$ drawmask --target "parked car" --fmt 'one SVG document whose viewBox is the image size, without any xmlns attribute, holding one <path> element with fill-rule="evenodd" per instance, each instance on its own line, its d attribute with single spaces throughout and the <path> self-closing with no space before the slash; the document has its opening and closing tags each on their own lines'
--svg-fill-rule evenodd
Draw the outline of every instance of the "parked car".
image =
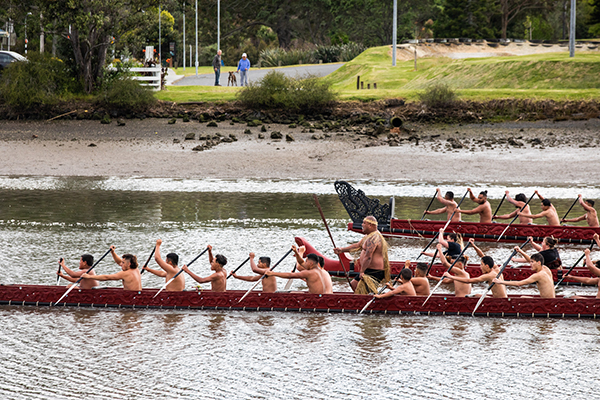
<svg viewBox="0 0 600 400">
<path fill-rule="evenodd" d="M 27 61 L 27 59 L 23 56 L 18 53 L 10 51 L 0 51 L 0 72 L 5 68 L 11 63 L 17 61 Z"/>
</svg>

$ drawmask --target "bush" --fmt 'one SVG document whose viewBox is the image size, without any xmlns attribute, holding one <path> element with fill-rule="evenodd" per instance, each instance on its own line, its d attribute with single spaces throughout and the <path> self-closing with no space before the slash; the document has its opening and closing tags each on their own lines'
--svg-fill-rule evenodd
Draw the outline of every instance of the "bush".
<svg viewBox="0 0 600 400">
<path fill-rule="evenodd" d="M 123 78 L 112 81 L 102 89 L 96 99 L 96 103 L 107 108 L 113 108 L 121 110 L 125 112 L 137 112 L 145 110 L 157 102 L 151 90 L 141 85 L 136 81 L 127 78 Z"/>
<path fill-rule="evenodd" d="M 77 84 L 76 80 L 70 76 L 68 69 L 62 61 L 45 54 L 31 53 L 28 62 L 14 62 L 4 69 L 0 78 L 0 95 L 5 103 L 12 108 L 24 111 L 45 105 L 51 105 L 57 102 L 61 96 L 76 88 Z"/>
<path fill-rule="evenodd" d="M 252 108 L 286 108 L 296 110 L 309 110 L 318 108 L 326 105 L 335 99 L 336 95 L 331 89 L 329 83 L 313 76 L 309 76 L 302 78 L 292 78 L 285 76 L 282 72 L 272 71 L 256 83 L 251 83 L 242 89 L 238 94 L 239 100 L 245 105 Z"/>
<path fill-rule="evenodd" d="M 361 44 L 353 43 L 346 43 L 348 44 L 325 46 L 318 46 L 314 49 L 295 49 L 287 51 L 280 48 L 263 50 L 260 54 L 261 67 L 272 67 L 277 66 L 281 63 L 282 66 L 287 65 L 298 65 L 300 61 L 304 64 L 311 63 L 318 63 L 320 59 L 324 63 L 343 62 L 352 60 L 367 48 Z"/>
<path fill-rule="evenodd" d="M 444 84 L 435 84 L 426 89 L 423 93 L 418 94 L 420 101 L 430 108 L 440 108 L 449 106 L 453 104 L 457 99 L 457 95 L 448 85 Z"/>
<path fill-rule="evenodd" d="M 314 52 L 313 50 L 305 49 L 294 49 L 286 51 L 285 49 L 277 48 L 275 49 L 266 49 L 260 52 L 260 59 L 261 67 L 277 67 L 281 61 L 281 66 L 290 65 L 296 65 L 300 63 L 306 64 L 315 63 Z"/>
</svg>

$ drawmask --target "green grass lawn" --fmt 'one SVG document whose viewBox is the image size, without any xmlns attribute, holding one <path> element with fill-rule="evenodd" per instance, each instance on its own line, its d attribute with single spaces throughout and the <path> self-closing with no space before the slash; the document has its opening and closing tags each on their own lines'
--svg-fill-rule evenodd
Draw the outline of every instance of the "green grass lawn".
<svg viewBox="0 0 600 400">
<path fill-rule="evenodd" d="M 389 46 L 383 46 L 369 49 L 328 76 L 321 79 L 329 81 L 341 100 L 355 100 L 368 101 L 386 98 L 402 97 L 410 101 L 418 99 L 418 94 L 431 85 L 439 83 L 446 84 L 456 91 L 461 100 L 487 100 L 503 98 L 524 98 L 540 100 L 600 100 L 600 52 L 577 52 L 574 58 L 570 58 L 567 52 L 522 56 L 478 58 L 456 60 L 444 57 L 427 58 L 419 59 L 416 72 L 413 61 L 399 61 L 396 67 L 392 67 Z M 226 101 L 234 99 L 237 88 L 216 88 L 196 86 L 183 87 L 177 86 L 157 94 L 157 98 L 179 102 L 188 101 Z M 359 75 L 364 83 L 377 83 L 378 90 L 356 90 L 356 80 Z M 195 73 L 195 68 L 186 68 L 186 74 Z M 234 70 L 236 67 L 224 67 L 222 71 Z M 211 67 L 201 67 L 207 69 L 208 73 L 212 71 Z"/>
</svg>

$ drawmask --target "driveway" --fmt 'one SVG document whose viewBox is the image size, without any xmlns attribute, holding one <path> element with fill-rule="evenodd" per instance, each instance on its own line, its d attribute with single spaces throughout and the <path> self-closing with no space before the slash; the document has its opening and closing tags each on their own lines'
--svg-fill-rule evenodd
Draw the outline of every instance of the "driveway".
<svg viewBox="0 0 600 400">
<path fill-rule="evenodd" d="M 309 74 L 320 77 L 328 75 L 344 65 L 344 63 L 333 63 L 329 64 L 309 65 L 303 65 L 290 67 L 268 68 L 250 68 L 248 75 L 248 81 L 250 82 L 258 80 L 262 78 L 269 72 L 275 70 L 282 72 L 286 75 L 291 77 L 302 76 Z M 205 86 L 210 86 L 214 85 L 214 74 L 199 74 L 197 78 L 195 75 L 185 77 L 173 83 L 174 85 L 185 86 L 192 86 L 196 85 Z M 227 86 L 228 73 L 221 72 L 220 85 Z M 239 74 L 235 74 L 239 84 Z"/>
</svg>

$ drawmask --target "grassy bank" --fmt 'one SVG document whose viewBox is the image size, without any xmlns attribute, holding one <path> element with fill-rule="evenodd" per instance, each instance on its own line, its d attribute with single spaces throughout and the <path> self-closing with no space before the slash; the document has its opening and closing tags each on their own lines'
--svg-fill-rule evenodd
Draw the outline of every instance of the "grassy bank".
<svg viewBox="0 0 600 400">
<path fill-rule="evenodd" d="M 341 99 L 351 99 L 366 100 L 389 97 L 404 97 L 410 100 L 416 99 L 417 93 L 435 83 L 445 83 L 457 91 L 461 99 L 470 100 L 486 100 L 502 98 L 518 98 L 562 100 L 599 99 L 600 82 L 600 53 L 578 53 L 575 58 L 569 58 L 567 53 L 557 53 L 523 56 L 476 58 L 456 60 L 444 57 L 418 59 L 416 72 L 413 61 L 398 62 L 396 67 L 391 67 L 391 60 L 388 55 L 389 47 L 371 48 L 324 79 L 328 80 L 339 94 Z M 377 83 L 378 89 L 369 91 L 356 91 L 356 78 L 359 74 L 365 83 Z"/>
<path fill-rule="evenodd" d="M 356 58 L 325 78 L 339 95 L 340 100 L 356 100 L 367 101 L 388 98 L 402 97 L 410 101 L 418 99 L 418 93 L 434 83 L 445 83 L 458 92 L 459 99 L 481 101 L 508 98 L 563 101 L 568 100 L 600 100 L 600 52 L 578 52 L 574 58 L 569 58 L 568 52 L 521 56 L 476 58 L 455 60 L 446 57 L 424 58 L 418 60 L 418 68 L 415 72 L 413 61 L 399 61 L 396 67 L 391 67 L 390 46 L 383 46 L 369 49 Z M 159 99 L 179 102 L 192 101 L 227 101 L 235 99 L 235 94 L 240 88 L 219 88 L 196 86 L 171 87 L 156 95 Z M 378 90 L 356 90 L 356 79 L 359 75 L 364 83 L 377 83 Z M 186 73 L 193 69 L 189 68 Z"/>
</svg>

